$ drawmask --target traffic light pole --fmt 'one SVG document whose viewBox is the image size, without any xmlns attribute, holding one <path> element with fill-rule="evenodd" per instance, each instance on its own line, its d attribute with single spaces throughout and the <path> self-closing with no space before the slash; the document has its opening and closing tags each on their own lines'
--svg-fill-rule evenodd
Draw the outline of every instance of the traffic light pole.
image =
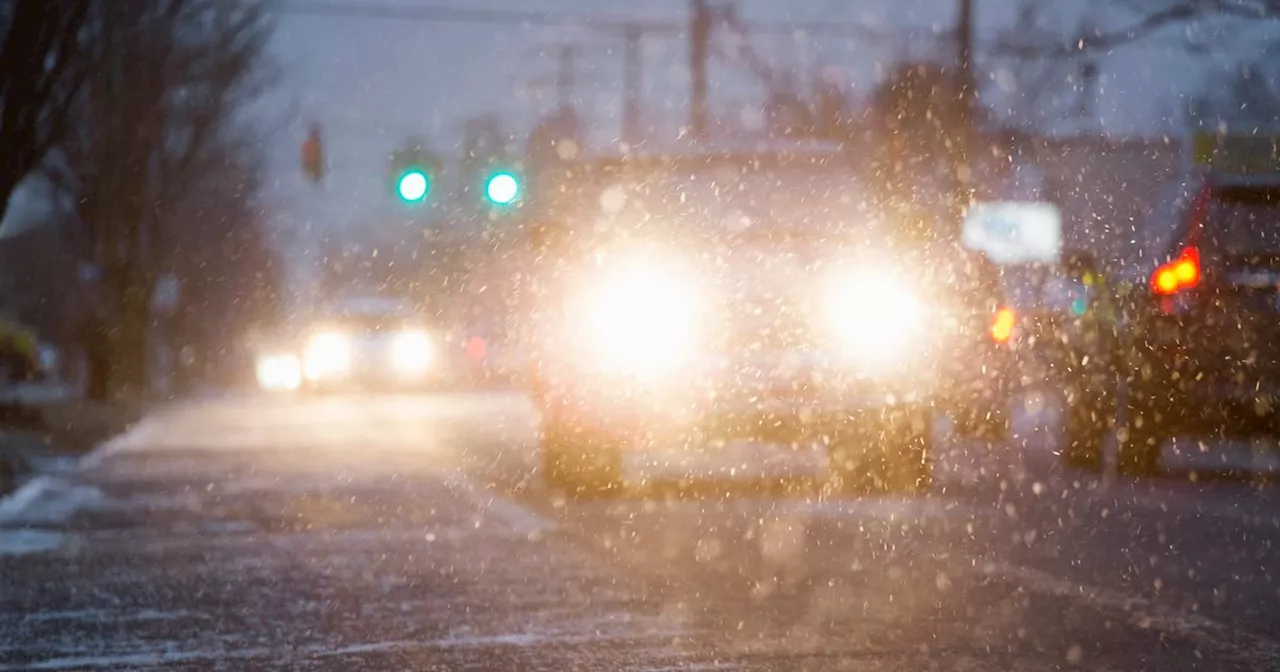
<svg viewBox="0 0 1280 672">
<path fill-rule="evenodd" d="M 962 210 L 966 210 L 971 202 L 976 165 L 974 161 L 979 144 L 979 130 L 977 126 L 978 91 L 974 73 L 974 0 L 958 0 L 955 28 L 959 111 L 957 140 L 959 145 L 958 160 L 952 170 L 956 204 Z"/>
<path fill-rule="evenodd" d="M 974 0 L 958 0 L 956 30 L 957 54 L 957 68 L 960 87 L 960 98 L 963 120 L 967 125 L 966 133 L 970 133 L 975 117 L 976 100 L 977 95 L 973 61 L 974 55 L 973 41 L 974 25 Z"/>
<path fill-rule="evenodd" d="M 573 105 L 573 97 L 576 81 L 576 68 L 577 46 L 569 43 L 565 43 L 558 46 L 556 84 L 558 103 L 561 110 L 571 109 Z"/>
<path fill-rule="evenodd" d="M 641 141 L 640 116 L 640 97 L 642 85 L 642 73 L 643 67 L 641 50 L 643 30 L 639 24 L 633 23 L 624 27 L 624 73 L 625 101 L 623 113 L 623 122 L 622 137 L 628 145 L 634 146 Z"/>
<path fill-rule="evenodd" d="M 691 82 L 690 121 L 691 133 L 696 141 L 705 141 L 708 137 L 708 70 L 709 48 L 712 26 L 712 11 L 706 0 L 691 0 L 690 47 L 689 45 Z"/>
<path fill-rule="evenodd" d="M 307 179 L 317 185 L 321 185 L 324 177 L 324 157 L 321 130 L 318 123 L 314 123 L 309 128 L 308 135 L 302 146 L 302 168 Z"/>
</svg>

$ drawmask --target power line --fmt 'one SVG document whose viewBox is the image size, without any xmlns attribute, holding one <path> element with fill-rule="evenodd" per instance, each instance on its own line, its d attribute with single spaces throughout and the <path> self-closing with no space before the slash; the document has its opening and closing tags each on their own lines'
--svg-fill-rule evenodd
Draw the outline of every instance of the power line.
<svg viewBox="0 0 1280 672">
<path fill-rule="evenodd" d="M 285 0 L 278 5 L 278 12 L 292 15 L 406 21 L 434 23 L 464 23 L 486 25 L 572 27 L 623 32 L 639 30 L 648 33 L 662 33 L 678 36 L 688 32 L 687 19 L 651 19 L 607 14 L 553 10 L 474 8 L 422 4 L 408 5 L 371 4 L 349 0 Z M 744 22 L 743 27 L 749 34 L 798 35 L 856 38 L 875 41 L 896 41 L 912 31 L 887 31 L 881 27 L 852 23 L 816 22 Z"/>
<path fill-rule="evenodd" d="M 461 23 L 497 25 L 601 28 L 619 28 L 637 23 L 655 31 L 680 31 L 684 25 L 682 21 L 644 20 L 621 16 L 551 10 L 472 8 L 422 4 L 408 5 L 382 5 L 346 0 L 286 0 L 278 4 L 278 11 L 285 14 L 339 18 L 357 18 L 436 23 Z"/>
</svg>

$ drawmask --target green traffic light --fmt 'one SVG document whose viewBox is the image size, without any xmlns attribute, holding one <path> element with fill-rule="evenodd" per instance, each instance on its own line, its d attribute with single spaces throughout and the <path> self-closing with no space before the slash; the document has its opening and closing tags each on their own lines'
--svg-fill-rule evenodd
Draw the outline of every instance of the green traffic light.
<svg viewBox="0 0 1280 672">
<path fill-rule="evenodd" d="M 398 182 L 397 187 L 398 194 L 403 200 L 412 202 L 424 200 L 429 190 L 429 181 L 427 175 L 423 172 L 419 170 L 412 170 L 401 175 Z"/>
<path fill-rule="evenodd" d="M 486 184 L 485 193 L 488 200 L 497 205 L 509 205 L 518 199 L 520 192 L 520 182 L 514 174 L 507 172 L 501 172 L 490 176 Z"/>
</svg>

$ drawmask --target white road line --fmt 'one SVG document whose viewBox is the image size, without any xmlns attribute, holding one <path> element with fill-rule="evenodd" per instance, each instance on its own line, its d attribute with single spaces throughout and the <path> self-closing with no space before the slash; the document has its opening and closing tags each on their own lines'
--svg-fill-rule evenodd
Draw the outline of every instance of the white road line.
<svg viewBox="0 0 1280 672">
<path fill-rule="evenodd" d="M 1255 669 L 1271 669 L 1280 658 L 1280 643 L 1265 637 L 1241 630 L 1197 613 L 1189 613 L 1155 603 L 1150 600 L 1076 582 L 1036 569 L 1004 563 L 987 563 L 981 567 L 983 575 L 1011 580 L 1031 592 L 1076 600 L 1123 617 L 1131 624 L 1144 629 L 1152 629 L 1189 640 L 1206 653 L 1236 659 Z"/>
<path fill-rule="evenodd" d="M 214 661 L 224 663 L 229 660 L 241 660 L 259 658 L 280 658 L 296 663 L 300 657 L 351 656 L 373 653 L 434 650 L 457 648 L 504 647 L 518 648 L 538 646 L 551 648 L 568 645 L 627 642 L 648 642 L 649 648 L 659 643 L 669 642 L 673 637 L 686 636 L 685 632 L 658 631 L 629 634 L 598 634 L 518 633 L 483 636 L 449 637 L 433 640 L 393 640 L 338 646 L 270 647 L 245 648 L 229 650 L 204 650 L 176 651 L 170 648 L 96 655 L 78 655 L 52 658 L 15 665 L 0 664 L 0 671 L 35 670 L 68 670 L 107 667 L 145 667 Z"/>
<path fill-rule="evenodd" d="M 710 663 L 704 664 L 692 663 L 685 666 L 667 667 L 643 667 L 639 668 L 641 672 L 689 672 L 712 671 L 715 669 L 742 669 L 741 664 L 729 663 Z"/>
</svg>

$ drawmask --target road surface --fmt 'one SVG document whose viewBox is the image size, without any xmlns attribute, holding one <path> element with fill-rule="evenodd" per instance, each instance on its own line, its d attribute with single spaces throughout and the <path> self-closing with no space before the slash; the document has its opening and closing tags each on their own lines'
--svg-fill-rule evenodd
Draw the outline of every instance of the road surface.
<svg viewBox="0 0 1280 672">
<path fill-rule="evenodd" d="M 0 505 L 0 670 L 171 667 L 187 669 L 712 670 L 1259 670 L 1280 668 L 1280 498 L 1272 487 L 1236 481 L 1169 479 L 1136 483 L 1059 470 L 1052 459 L 1057 413 L 1045 399 L 1030 394 L 1016 414 L 1017 438 L 1005 443 L 953 442 L 940 430 L 937 486 L 928 498 L 825 499 L 801 476 L 821 476 L 815 456 L 744 445 L 698 459 L 660 453 L 637 456 L 627 467 L 635 490 L 615 501 L 568 502 L 545 490 L 535 472 L 534 412 L 519 394 L 303 399 L 238 396 L 172 405 L 91 454 L 75 469 L 38 478 Z"/>
</svg>

